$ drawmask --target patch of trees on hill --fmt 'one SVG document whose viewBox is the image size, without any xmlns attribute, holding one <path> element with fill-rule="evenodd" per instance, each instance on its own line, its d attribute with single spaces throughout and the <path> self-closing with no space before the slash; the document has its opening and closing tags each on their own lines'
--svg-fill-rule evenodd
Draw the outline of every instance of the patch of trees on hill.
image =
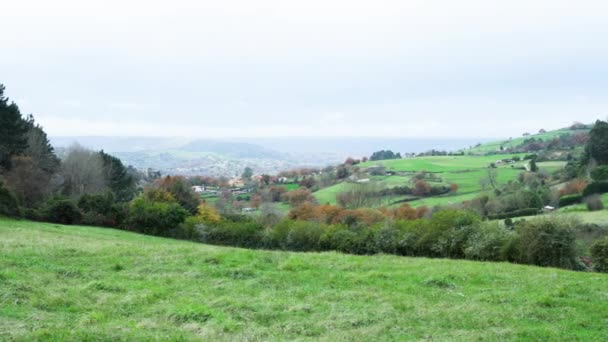
<svg viewBox="0 0 608 342">
<path fill-rule="evenodd" d="M 400 153 L 399 152 L 395 153 L 393 151 L 389 150 L 381 150 L 373 153 L 369 158 L 370 161 L 388 160 L 395 159 L 400 159 L 402 158 Z"/>
</svg>

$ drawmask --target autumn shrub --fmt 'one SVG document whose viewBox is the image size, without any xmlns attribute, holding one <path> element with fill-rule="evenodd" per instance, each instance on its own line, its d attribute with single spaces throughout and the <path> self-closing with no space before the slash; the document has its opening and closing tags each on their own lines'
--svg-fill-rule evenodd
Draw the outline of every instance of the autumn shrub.
<svg viewBox="0 0 608 342">
<path fill-rule="evenodd" d="M 565 184 L 559 191 L 560 197 L 568 195 L 578 194 L 582 193 L 586 186 L 587 186 L 587 182 L 584 180 L 580 179 L 576 179 Z"/>
</svg>

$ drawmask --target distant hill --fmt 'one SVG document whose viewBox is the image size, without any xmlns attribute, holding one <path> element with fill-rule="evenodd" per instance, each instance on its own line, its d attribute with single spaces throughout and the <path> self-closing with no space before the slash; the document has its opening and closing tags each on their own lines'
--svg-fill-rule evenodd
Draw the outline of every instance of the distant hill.
<svg viewBox="0 0 608 342">
<path fill-rule="evenodd" d="M 208 152 L 223 155 L 228 157 L 239 158 L 272 159 L 290 159 L 291 157 L 284 153 L 279 152 L 275 150 L 249 143 L 211 140 L 195 140 L 178 148 L 178 150 L 194 152 Z"/>
</svg>

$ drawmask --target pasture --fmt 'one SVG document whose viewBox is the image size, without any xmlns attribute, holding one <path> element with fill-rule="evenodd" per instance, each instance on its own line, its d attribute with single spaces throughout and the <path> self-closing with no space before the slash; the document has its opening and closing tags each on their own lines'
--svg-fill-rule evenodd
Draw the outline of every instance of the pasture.
<svg viewBox="0 0 608 342">
<path fill-rule="evenodd" d="M 311 340 L 337 341 L 364 340 L 603 340 L 608 334 L 608 298 L 605 285 L 608 275 L 509 264 L 388 256 L 357 256 L 334 253 L 295 253 L 227 248 L 140 235 L 112 229 L 60 225 L 0 219 L 0 340 L 34 341 L 39 340 L 71 341 L 94 340 L 120 341 L 135 340 L 191 341 L 200 340 Z"/>
<path fill-rule="evenodd" d="M 424 205 L 429 206 L 453 204 L 472 199 L 489 188 L 483 185 L 485 179 L 487 179 L 489 170 L 496 170 L 496 180 L 500 185 L 516 179 L 526 166 L 528 161 L 520 161 L 509 164 L 496 164 L 497 168 L 493 169 L 487 168 L 491 163 L 495 163 L 501 159 L 516 156 L 523 158 L 523 153 L 514 155 L 472 156 L 430 156 L 368 162 L 359 165 L 363 169 L 380 165 L 396 174 L 387 176 L 370 176 L 371 181 L 375 183 L 378 189 L 387 189 L 400 186 L 412 186 L 411 178 L 417 173 L 424 171 L 431 173 L 435 178 L 435 184 L 458 184 L 458 191 L 442 195 L 419 198 L 408 202 L 412 206 Z M 322 204 L 328 203 L 336 205 L 336 195 L 359 185 L 345 181 L 316 191 L 314 195 L 318 202 Z M 549 173 L 554 172 L 564 167 L 565 163 L 557 161 L 536 163 L 540 170 Z M 411 196 L 388 196 L 381 201 L 382 205 L 399 205 L 398 201 L 413 197 Z"/>
</svg>

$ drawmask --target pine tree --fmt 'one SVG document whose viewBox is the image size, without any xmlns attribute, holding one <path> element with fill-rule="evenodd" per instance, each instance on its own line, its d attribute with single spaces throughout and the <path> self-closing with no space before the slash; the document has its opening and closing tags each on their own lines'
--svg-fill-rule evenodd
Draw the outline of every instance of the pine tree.
<svg viewBox="0 0 608 342">
<path fill-rule="evenodd" d="M 23 118 L 18 107 L 15 103 L 9 103 L 9 99 L 4 96 L 5 87 L 0 83 L 0 168 L 5 170 L 10 169 L 10 161 L 12 156 L 18 155 L 24 152 L 28 146 L 26 133 L 28 129 L 26 122 Z"/>
</svg>

